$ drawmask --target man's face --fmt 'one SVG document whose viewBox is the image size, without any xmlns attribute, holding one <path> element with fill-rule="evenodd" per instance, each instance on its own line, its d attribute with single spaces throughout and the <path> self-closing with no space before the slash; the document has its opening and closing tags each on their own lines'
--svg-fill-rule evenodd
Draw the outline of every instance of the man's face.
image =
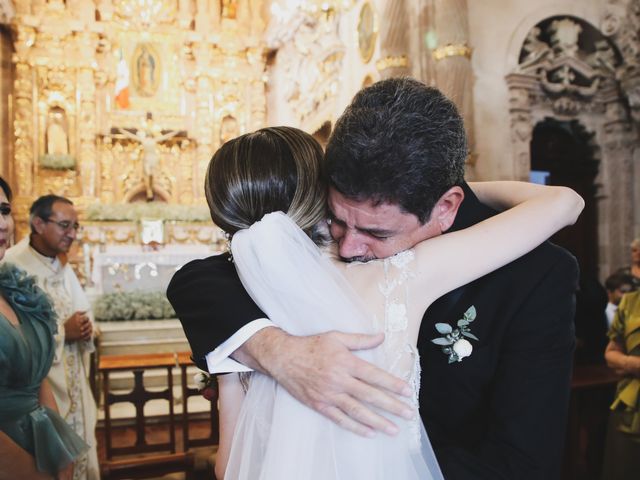
<svg viewBox="0 0 640 480">
<path fill-rule="evenodd" d="M 340 257 L 348 261 L 367 261 L 378 258 L 385 258 L 412 247 L 422 240 L 441 234 L 442 232 L 437 222 L 431 219 L 422 225 L 415 215 L 402 212 L 398 205 L 384 203 L 376 206 L 370 201 L 356 201 L 345 197 L 334 189 L 330 187 L 328 200 L 330 215 L 330 233 L 338 245 Z"/>
<path fill-rule="evenodd" d="M 64 202 L 56 201 L 52 206 L 52 213 L 50 217 L 42 222 L 38 230 L 43 242 L 50 251 L 57 253 L 67 253 L 71 246 L 77 235 L 78 221 L 77 214 L 73 206 Z"/>
</svg>

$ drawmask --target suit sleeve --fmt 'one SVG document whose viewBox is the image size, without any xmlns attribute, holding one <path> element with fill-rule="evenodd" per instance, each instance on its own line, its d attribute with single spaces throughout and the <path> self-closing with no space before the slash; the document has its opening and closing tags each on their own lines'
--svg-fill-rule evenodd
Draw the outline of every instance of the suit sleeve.
<svg viewBox="0 0 640 480">
<path fill-rule="evenodd" d="M 216 348 L 246 324 L 261 318 L 266 317 L 245 291 L 236 273 L 234 265 L 223 257 L 219 256 L 190 262 L 175 273 L 167 289 L 167 296 L 181 322 L 192 351 L 194 361 L 202 370 L 207 370 L 205 355 Z"/>
<path fill-rule="evenodd" d="M 562 463 L 575 341 L 574 322 L 575 301 L 574 296 L 577 285 L 578 269 L 574 257 L 563 253 L 533 287 L 511 322 L 504 339 L 494 383 L 485 410 L 490 417 L 485 441 L 475 449 L 449 448 L 438 448 L 437 455 L 446 480 L 478 479 L 495 480 L 501 479 L 544 480 L 559 478 Z"/>
</svg>

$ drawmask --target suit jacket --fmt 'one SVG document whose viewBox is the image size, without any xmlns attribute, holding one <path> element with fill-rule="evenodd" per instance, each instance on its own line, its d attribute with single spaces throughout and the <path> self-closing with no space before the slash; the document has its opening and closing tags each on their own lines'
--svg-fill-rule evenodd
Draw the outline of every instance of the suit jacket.
<svg viewBox="0 0 640 480">
<path fill-rule="evenodd" d="M 488 275 L 445 295 L 431 305 L 423 317 L 418 343 L 422 365 L 420 412 L 446 479 L 534 479 L 547 480 L 559 477 L 563 449 L 574 343 L 574 294 L 577 284 L 578 271 L 575 259 L 564 250 L 547 242 L 525 256 Z M 176 273 L 169 286 L 167 294 L 182 323 L 198 364 L 205 367 L 203 357 L 248 322 L 265 316 L 244 291 L 233 266 L 224 255 L 191 262 Z M 476 306 L 477 316 L 469 329 L 480 341 L 471 340 L 474 347 L 471 355 L 460 362 L 448 363 L 448 356 L 430 340 L 440 336 L 434 327 L 434 323 L 445 322 L 454 326 L 470 306 Z M 465 184 L 465 198 L 451 230 L 465 228 L 495 213 L 480 203 Z"/>
</svg>

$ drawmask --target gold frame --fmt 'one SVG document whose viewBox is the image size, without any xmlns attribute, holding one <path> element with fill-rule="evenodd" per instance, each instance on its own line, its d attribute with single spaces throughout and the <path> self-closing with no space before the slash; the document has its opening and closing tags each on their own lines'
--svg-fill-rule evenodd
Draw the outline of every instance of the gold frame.
<svg viewBox="0 0 640 480">
<path fill-rule="evenodd" d="M 378 31 L 378 18 L 376 10 L 371 3 L 367 1 L 361 7 L 358 17 L 358 23 L 356 32 L 358 48 L 361 58 L 365 64 L 367 63 L 372 59 L 377 41 Z"/>
</svg>

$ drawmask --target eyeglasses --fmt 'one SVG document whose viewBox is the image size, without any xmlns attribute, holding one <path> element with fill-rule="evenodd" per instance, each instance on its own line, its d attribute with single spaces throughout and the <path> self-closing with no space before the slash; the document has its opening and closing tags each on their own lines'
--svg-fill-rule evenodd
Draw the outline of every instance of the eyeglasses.
<svg viewBox="0 0 640 480">
<path fill-rule="evenodd" d="M 81 228 L 80 224 L 76 222 L 74 223 L 69 222 L 71 221 L 57 221 L 49 219 L 42 219 L 47 223 L 53 223 L 55 224 L 64 231 L 66 232 L 72 229 L 78 232 Z"/>
</svg>

